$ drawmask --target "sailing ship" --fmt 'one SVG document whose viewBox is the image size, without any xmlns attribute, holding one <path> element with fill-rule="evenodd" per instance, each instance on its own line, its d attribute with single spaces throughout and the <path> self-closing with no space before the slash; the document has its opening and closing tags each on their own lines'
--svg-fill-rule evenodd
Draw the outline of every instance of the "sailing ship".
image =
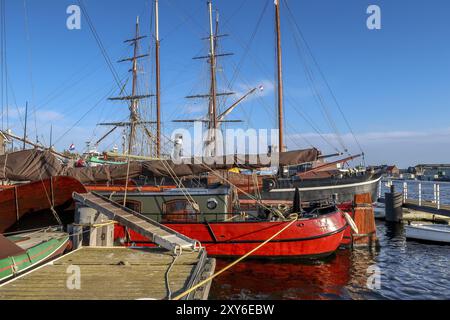
<svg viewBox="0 0 450 320">
<path fill-rule="evenodd" d="M 248 174 L 224 172 L 221 176 L 209 174 L 208 183 L 230 183 L 240 188 L 243 199 L 248 200 L 247 193 L 256 194 L 263 201 L 270 203 L 274 201 L 283 201 L 292 199 L 297 187 L 302 197 L 305 201 L 334 198 L 336 202 L 345 202 L 352 201 L 355 194 L 367 193 L 371 195 L 372 201 L 376 201 L 377 188 L 383 172 L 381 170 L 351 169 L 343 170 L 342 165 L 359 157 L 364 157 L 364 153 L 352 156 L 329 163 L 323 162 L 325 158 L 343 155 L 339 153 L 330 155 L 322 155 L 313 161 L 302 163 L 287 167 L 279 166 L 274 174 L 262 174 L 252 172 Z M 278 126 L 278 146 L 271 146 L 285 152 L 286 146 L 284 140 L 284 118 L 283 105 L 284 101 L 283 76 L 280 19 L 280 1 L 274 0 L 275 12 L 276 50 L 277 70 L 276 74 L 277 80 L 277 104 Z M 214 99 L 210 105 L 214 105 Z M 212 89 L 215 84 L 212 82 Z"/>
<path fill-rule="evenodd" d="M 150 141 L 154 140 L 146 125 L 150 123 L 142 120 L 138 112 L 138 102 L 151 96 L 137 93 L 137 80 L 138 60 L 144 56 L 139 54 L 139 41 L 144 37 L 139 34 L 139 20 L 137 20 L 135 38 L 126 41 L 134 46 L 134 57 L 122 60 L 132 62 L 133 79 L 131 95 L 126 95 L 111 99 L 129 102 L 130 114 L 130 122 L 102 124 L 114 126 L 105 136 L 117 128 L 125 126 L 128 130 L 128 150 L 124 150 L 122 158 L 126 159 L 127 164 L 107 164 L 95 167 L 81 168 L 61 168 L 53 161 L 53 172 L 49 170 L 47 178 L 63 175 L 73 176 L 85 184 L 93 183 L 96 191 L 109 196 L 143 214 L 155 216 L 168 226 L 188 236 L 204 243 L 211 255 L 226 256 L 242 255 L 265 241 L 277 231 L 287 228 L 283 234 L 278 236 L 256 255 L 263 257 L 310 257 L 325 256 L 333 253 L 343 241 L 344 234 L 349 231 L 349 216 L 336 205 L 336 200 L 314 198 L 306 203 L 299 184 L 283 196 L 284 202 L 291 201 L 289 208 L 269 207 L 264 204 L 265 198 L 252 198 L 256 203 L 251 215 L 239 209 L 235 210 L 230 191 L 215 194 L 224 204 L 222 213 L 214 212 L 215 219 L 211 220 L 207 218 L 209 211 L 216 210 L 210 186 L 193 190 L 187 189 L 181 181 L 180 177 L 194 177 L 207 173 L 228 172 L 229 169 L 237 168 L 254 171 L 265 166 L 260 163 L 251 163 L 247 161 L 236 161 L 231 164 L 225 161 L 204 161 L 214 165 L 194 164 L 175 164 L 171 161 L 161 158 L 161 133 L 158 101 L 156 151 L 157 160 L 143 161 L 131 161 L 136 139 L 136 129 L 140 126 Z M 215 157 L 217 148 L 214 130 L 218 129 L 225 116 L 244 98 L 255 91 L 252 90 L 223 113 L 218 116 L 217 107 L 217 85 L 215 81 L 217 27 L 214 33 L 212 3 L 208 2 L 210 33 L 209 37 L 210 51 L 207 57 L 211 71 L 211 92 L 207 96 L 209 100 L 209 117 L 206 121 L 209 135 L 206 143 L 211 157 Z M 283 140 L 281 53 L 279 3 L 275 2 L 277 30 L 278 64 L 278 99 L 280 139 L 279 144 L 280 167 L 277 180 L 281 179 L 283 168 L 317 161 L 320 155 L 317 149 L 313 149 L 285 152 Z M 169 177 L 176 187 L 172 190 L 162 189 L 155 192 L 144 192 L 139 186 L 130 191 L 130 179 L 137 179 L 143 176 L 151 179 L 156 178 Z M 127 244 L 145 243 L 150 241 L 118 225 L 116 231 L 116 238 Z M 120 181 L 119 187 L 123 189 L 123 193 L 113 193 L 112 188 L 117 188 L 111 181 Z M 21 171 L 8 166 L 10 176 L 17 178 Z M 164 199 L 163 203 L 152 207 L 151 211 L 146 211 L 145 207 L 150 203 L 158 203 L 159 199 Z M 42 172 L 37 176 L 33 171 L 34 180 L 28 175 L 29 181 L 40 181 L 44 178 Z M 165 200 L 177 193 L 185 197 L 184 201 L 178 199 Z M 159 84 L 159 60 L 157 66 L 157 87 Z M 298 221 L 291 223 L 292 214 L 298 217 Z M 155 12 L 158 17 L 158 1 L 155 1 Z M 240 159 L 248 159 L 249 155 L 235 156 Z M 156 34 L 157 47 L 159 51 L 159 36 Z M 150 187 L 160 187 L 160 179 L 156 184 Z M 6 164 L 13 156 L 3 160 Z M 33 151 L 33 156 L 40 156 L 37 152 Z M 157 100 L 159 100 L 159 90 L 157 89 Z M 47 153 L 42 157 L 48 160 Z M 16 198 L 8 200 L 10 204 Z M 229 190 L 233 189 L 232 181 Z"/>
<path fill-rule="evenodd" d="M 249 215 L 239 210 L 235 212 L 231 204 L 236 203 L 228 190 L 206 188 L 188 189 L 182 188 L 157 193 L 131 192 L 104 194 L 127 206 L 135 211 L 158 220 L 176 231 L 198 240 L 207 248 L 208 254 L 215 256 L 237 256 L 245 254 L 266 240 L 278 230 L 288 227 L 288 229 L 257 253 L 256 256 L 276 258 L 289 257 L 320 257 L 332 254 L 339 246 L 348 227 L 346 215 L 332 203 L 320 204 L 310 204 L 310 206 L 302 206 L 301 201 L 296 207 L 295 212 L 288 212 L 300 215 L 298 223 L 290 224 L 288 215 L 278 212 L 274 214 L 258 211 L 256 215 Z M 217 109 L 217 93 L 216 72 L 217 68 L 216 59 L 220 54 L 216 52 L 216 42 L 218 38 L 218 20 L 214 31 L 212 2 L 208 1 L 208 8 L 210 33 L 208 38 L 210 46 L 209 54 L 203 58 L 208 59 L 211 75 L 210 94 L 201 96 L 209 99 L 208 119 L 204 121 L 207 127 L 208 136 L 205 142 L 207 156 L 216 157 L 218 147 L 215 133 L 224 119 L 238 104 L 255 91 L 251 90 L 219 116 Z M 150 240 L 120 225 L 116 229 L 115 237 L 122 243 L 130 245 L 151 245 Z M 158 15 L 157 0 L 155 13 Z M 204 161 L 209 164 L 217 162 Z M 314 152 L 313 159 L 318 154 Z M 180 120 L 189 122 L 194 120 Z"/>
</svg>

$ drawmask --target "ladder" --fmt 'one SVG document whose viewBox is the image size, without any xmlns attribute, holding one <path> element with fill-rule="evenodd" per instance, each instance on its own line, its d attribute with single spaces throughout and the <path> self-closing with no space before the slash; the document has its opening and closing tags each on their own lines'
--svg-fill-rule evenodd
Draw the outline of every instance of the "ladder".
<svg viewBox="0 0 450 320">
<path fill-rule="evenodd" d="M 188 237 L 165 226 L 147 217 L 121 205 L 103 196 L 93 192 L 81 194 L 74 192 L 73 199 L 80 204 L 91 208 L 126 227 L 148 238 L 154 243 L 170 251 L 184 250 L 193 251 L 200 248 L 199 242 Z"/>
</svg>

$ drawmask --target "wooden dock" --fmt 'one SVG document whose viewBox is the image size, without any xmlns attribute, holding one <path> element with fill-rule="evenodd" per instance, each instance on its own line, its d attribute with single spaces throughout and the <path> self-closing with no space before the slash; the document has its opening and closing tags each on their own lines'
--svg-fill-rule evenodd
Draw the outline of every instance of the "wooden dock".
<svg viewBox="0 0 450 320">
<path fill-rule="evenodd" d="M 440 208 L 438 210 L 436 203 L 435 203 L 431 201 L 426 201 L 422 200 L 420 206 L 418 200 L 408 199 L 404 201 L 403 206 L 405 208 L 411 209 L 415 211 L 424 212 L 432 214 L 450 217 L 450 206 L 448 205 L 444 205 L 440 204 Z"/>
<path fill-rule="evenodd" d="M 421 221 L 439 223 L 450 224 L 450 206 L 440 204 L 439 209 L 437 208 L 437 204 L 432 201 L 423 200 L 419 202 L 419 200 L 411 199 L 403 199 L 403 203 L 402 205 L 403 211 L 403 215 L 402 219 L 404 222 Z M 385 198 L 379 198 L 378 201 L 382 203 L 386 203 Z"/>
<path fill-rule="evenodd" d="M 205 250 L 186 252 L 175 259 L 172 253 L 165 250 L 156 248 L 136 249 L 117 247 L 110 248 L 94 247 L 83 247 L 35 270 L 0 286 L 0 300 L 126 300 L 149 299 L 169 299 L 183 292 L 211 275 L 215 268 L 215 259 L 207 259 Z M 197 300 L 207 299 L 209 292 L 210 283 L 190 294 L 185 298 Z"/>
</svg>

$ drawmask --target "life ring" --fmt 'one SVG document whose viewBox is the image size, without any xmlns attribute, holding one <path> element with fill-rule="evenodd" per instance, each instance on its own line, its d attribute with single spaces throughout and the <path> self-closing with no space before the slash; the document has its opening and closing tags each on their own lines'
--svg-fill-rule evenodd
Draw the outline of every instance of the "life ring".
<svg viewBox="0 0 450 320">
<path fill-rule="evenodd" d="M 344 217 L 348 224 L 351 228 L 355 234 L 359 234 L 359 230 L 356 224 L 352 218 L 347 212 L 343 212 Z"/>
</svg>

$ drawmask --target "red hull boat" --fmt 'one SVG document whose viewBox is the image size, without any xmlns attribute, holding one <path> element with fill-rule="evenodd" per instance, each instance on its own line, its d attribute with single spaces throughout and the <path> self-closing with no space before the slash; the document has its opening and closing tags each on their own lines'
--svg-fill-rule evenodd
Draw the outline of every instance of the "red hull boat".
<svg viewBox="0 0 450 320">
<path fill-rule="evenodd" d="M 34 213 L 49 209 L 53 206 L 54 209 L 67 208 L 73 205 L 72 192 L 87 192 L 84 186 L 76 179 L 69 177 L 53 177 L 53 178 L 21 185 L 5 186 L 0 186 L 0 233 L 3 233 L 25 216 Z"/>
<path fill-rule="evenodd" d="M 348 227 L 344 216 L 341 210 L 313 218 L 299 219 L 278 236 L 254 253 L 253 257 L 276 258 L 311 258 L 324 257 L 335 252 L 342 242 L 344 234 Z M 247 253 L 285 227 L 289 222 L 249 222 L 242 222 L 184 223 L 164 224 L 174 230 L 201 242 L 210 256 L 221 256 L 226 257 L 241 256 Z M 131 230 L 126 230 L 121 226 L 116 226 L 114 237 L 127 245 L 144 246 L 152 246 L 151 241 Z"/>
</svg>

